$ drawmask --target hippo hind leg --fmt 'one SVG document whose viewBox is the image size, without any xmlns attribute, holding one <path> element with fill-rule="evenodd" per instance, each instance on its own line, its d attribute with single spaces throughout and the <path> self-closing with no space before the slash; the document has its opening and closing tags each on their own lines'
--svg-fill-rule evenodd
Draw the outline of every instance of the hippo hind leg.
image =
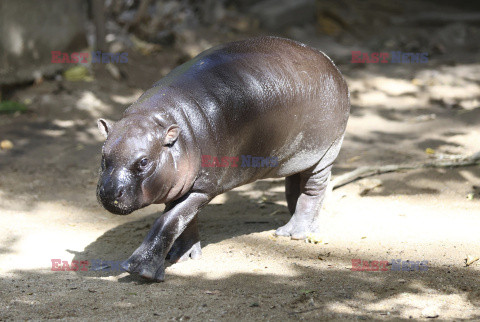
<svg viewBox="0 0 480 322">
<path fill-rule="evenodd" d="M 289 211 L 293 214 L 289 222 L 285 225 L 277 229 L 275 233 L 278 236 L 289 236 L 293 239 L 305 239 L 308 234 L 318 234 L 319 229 L 318 224 L 319 213 L 325 196 L 330 177 L 332 164 L 318 171 L 316 166 L 314 170 L 309 170 L 290 176 L 286 178 L 286 194 Z"/>
<path fill-rule="evenodd" d="M 198 220 L 196 215 L 193 220 L 189 223 L 187 227 L 182 233 L 175 241 L 167 256 L 167 260 L 168 259 L 173 263 L 184 261 L 190 258 L 195 259 L 201 258 L 202 253 L 201 249 L 198 226 Z"/>
</svg>

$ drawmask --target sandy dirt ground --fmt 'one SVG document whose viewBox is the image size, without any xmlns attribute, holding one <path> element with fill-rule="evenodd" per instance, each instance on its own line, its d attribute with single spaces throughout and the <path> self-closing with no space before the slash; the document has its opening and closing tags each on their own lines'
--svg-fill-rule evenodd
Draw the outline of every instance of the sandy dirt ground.
<svg viewBox="0 0 480 322">
<path fill-rule="evenodd" d="M 168 266 L 164 283 L 150 283 L 123 272 L 51 271 L 51 259 L 72 260 L 124 260 L 138 247 L 163 206 L 151 206 L 128 216 L 115 216 L 104 210 L 97 202 L 95 194 L 102 139 L 96 128 L 97 117 L 118 119 L 125 108 L 153 83 L 175 66 L 177 57 L 169 51 L 147 57 L 131 52 L 123 71 L 127 78 L 118 82 L 97 67 L 94 82 L 48 81 L 18 90 L 13 99 L 30 102 L 28 114 L 0 116 L 0 140 L 9 139 L 14 145 L 11 150 L 0 150 L 0 320 L 24 319 L 149 320 L 153 319 L 172 320 L 359 320 L 422 319 L 457 320 L 480 319 L 479 263 L 465 267 L 466 255 L 480 256 L 480 199 L 473 186 L 480 186 L 480 170 L 478 166 L 438 169 L 424 169 L 386 174 L 359 181 L 334 190 L 323 214 L 324 243 L 311 244 L 273 236 L 274 230 L 288 221 L 283 180 L 264 180 L 236 189 L 216 198 L 199 215 L 204 257 Z M 334 177 L 361 166 L 426 162 L 436 158 L 475 153 L 480 147 L 480 109 L 468 108 L 480 99 L 480 64 L 463 63 L 449 64 L 432 60 L 427 64 L 397 65 L 392 64 L 355 66 L 348 63 L 349 47 L 338 47 L 325 39 L 308 42 L 334 57 L 346 78 L 351 91 L 352 111 L 343 148 L 334 168 Z M 428 261 L 428 270 L 422 271 L 376 271 L 352 271 L 352 259 L 371 261 L 393 260 Z"/>
</svg>

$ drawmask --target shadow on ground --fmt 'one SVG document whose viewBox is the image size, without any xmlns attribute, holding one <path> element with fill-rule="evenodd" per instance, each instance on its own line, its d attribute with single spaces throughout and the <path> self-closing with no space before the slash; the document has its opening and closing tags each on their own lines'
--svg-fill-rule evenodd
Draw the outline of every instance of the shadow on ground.
<svg viewBox="0 0 480 322">
<path fill-rule="evenodd" d="M 191 317 L 196 319 L 219 318 L 226 314 L 240 319 L 257 320 L 279 318 L 339 318 L 343 319 L 420 318 L 422 309 L 427 305 L 434 305 L 444 319 L 457 318 L 479 319 L 480 316 L 474 307 L 480 305 L 480 292 L 476 287 L 479 277 L 478 272 L 466 268 L 432 267 L 423 272 L 352 272 L 346 263 L 338 264 L 345 256 L 331 257 L 327 260 L 334 265 L 313 266 L 298 264 L 280 252 L 275 252 L 274 256 L 284 257 L 285 269 L 293 272 L 290 276 L 261 273 L 233 273 L 221 278 L 210 278 L 199 273 L 190 276 L 169 274 L 165 283 L 149 283 L 132 276 L 122 277 L 119 282 L 108 279 L 49 272 L 23 271 L 14 272 L 15 279 L 0 278 L 2 289 L 15 284 L 14 291 L 2 296 L 9 309 L 1 312 L 0 319 L 37 318 L 93 318 L 100 313 L 103 317 L 116 316 L 121 313 L 123 318 L 180 318 Z M 298 258 L 318 256 L 318 250 L 313 247 L 308 251 L 295 253 Z M 462 309 L 462 316 L 452 316 L 449 309 Z M 140 306 L 144 315 L 138 316 L 136 309 Z M 34 283 L 40 279 L 46 282 L 40 284 Z M 211 265 L 219 263 L 217 258 Z M 81 303 L 77 304 L 78 298 L 82 298 Z"/>
</svg>

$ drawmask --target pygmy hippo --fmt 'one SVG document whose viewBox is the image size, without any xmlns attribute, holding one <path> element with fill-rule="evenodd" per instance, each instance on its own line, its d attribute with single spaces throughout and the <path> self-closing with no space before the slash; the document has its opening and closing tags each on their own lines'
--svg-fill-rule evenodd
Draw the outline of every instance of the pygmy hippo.
<svg viewBox="0 0 480 322">
<path fill-rule="evenodd" d="M 275 235 L 301 239 L 319 232 L 319 213 L 330 177 L 332 165 L 340 150 L 350 110 L 349 93 L 345 80 L 331 60 L 322 52 L 295 41 L 274 37 L 261 37 L 229 43 L 212 48 L 176 68 L 147 91 L 125 111 L 118 123 L 100 119 L 97 125 L 106 138 L 102 151 L 101 171 L 97 191 L 98 200 L 109 212 L 125 215 L 151 204 L 166 203 L 164 213 L 157 219 L 141 245 L 122 265 L 125 270 L 156 281 L 163 281 L 167 254 L 173 262 L 202 256 L 197 225 L 197 214 L 214 196 L 259 179 L 286 177 L 285 183 L 288 208 L 292 216 L 289 222 L 276 230 Z M 255 161 L 245 165 L 247 157 Z"/>
</svg>

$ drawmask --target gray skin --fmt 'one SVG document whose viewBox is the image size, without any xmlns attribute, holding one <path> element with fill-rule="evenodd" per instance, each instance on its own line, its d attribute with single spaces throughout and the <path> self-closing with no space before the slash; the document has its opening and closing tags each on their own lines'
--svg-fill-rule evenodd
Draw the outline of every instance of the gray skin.
<svg viewBox="0 0 480 322">
<path fill-rule="evenodd" d="M 156 281 L 163 281 L 167 254 L 173 262 L 202 256 L 197 223 L 197 214 L 212 198 L 231 189 L 260 179 L 286 177 L 286 197 L 292 217 L 288 223 L 276 230 L 276 235 L 300 239 L 319 232 L 319 213 L 329 180 L 332 165 L 340 150 L 350 110 L 349 93 L 342 75 L 329 58 L 321 52 L 300 43 L 276 37 L 262 37 L 225 44 L 208 50 L 175 69 L 146 92 L 124 112 L 122 119 L 115 123 L 101 119 L 97 124 L 106 137 L 102 152 L 102 169 L 97 190 L 98 199 L 109 212 L 124 215 L 151 204 L 166 203 L 165 211 L 156 221 L 141 245 L 122 265 L 125 270 Z M 273 167 L 241 167 L 241 161 L 238 167 L 202 167 L 202 155 L 239 157 L 245 155 L 277 158 L 278 164 Z"/>
</svg>

